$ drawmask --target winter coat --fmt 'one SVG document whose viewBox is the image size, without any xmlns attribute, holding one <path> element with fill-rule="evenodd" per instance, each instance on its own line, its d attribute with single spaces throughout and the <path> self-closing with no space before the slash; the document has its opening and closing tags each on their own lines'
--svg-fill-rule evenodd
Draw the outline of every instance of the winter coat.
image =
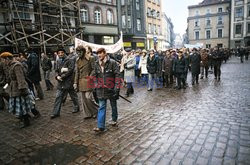
<svg viewBox="0 0 250 165">
<path fill-rule="evenodd" d="M 209 57 L 208 53 L 204 52 L 205 53 L 201 53 L 201 66 L 204 67 L 208 67 L 209 65 Z"/>
<path fill-rule="evenodd" d="M 221 66 L 221 63 L 223 59 L 223 55 L 220 50 L 215 50 L 217 51 L 213 51 L 211 55 L 212 60 L 212 64 L 215 66 Z"/>
<path fill-rule="evenodd" d="M 5 93 L 3 88 L 7 82 L 6 71 L 5 70 L 5 66 L 3 62 L 0 62 L 0 95 L 4 93 Z"/>
<path fill-rule="evenodd" d="M 147 67 L 147 61 L 148 57 L 146 54 L 145 56 L 141 56 L 139 64 L 139 68 L 141 69 L 141 74 L 148 74 Z"/>
<path fill-rule="evenodd" d="M 196 75 L 199 74 L 200 74 L 200 69 L 201 57 L 199 53 L 193 53 L 190 57 L 191 70 L 192 74 Z"/>
<path fill-rule="evenodd" d="M 33 83 L 37 83 L 41 81 L 41 76 L 40 69 L 39 58 L 37 54 L 33 52 L 33 53 L 28 54 L 27 62 L 28 68 L 28 72 L 27 76 L 29 80 Z"/>
<path fill-rule="evenodd" d="M 73 59 L 70 57 L 66 57 L 61 59 L 60 63 L 58 63 L 57 69 L 56 73 L 57 71 L 57 76 L 60 76 L 62 79 L 62 81 L 59 81 L 58 79 L 58 84 L 57 88 L 60 90 L 66 89 L 66 90 L 70 89 L 73 90 L 74 76 L 74 70 L 75 66 L 74 63 L 74 59 Z M 67 68 L 68 71 L 64 72 L 62 72 L 62 68 Z"/>
<path fill-rule="evenodd" d="M 77 84 L 78 88 L 79 91 L 82 92 L 91 91 L 93 88 L 90 87 L 89 84 L 91 80 L 89 76 L 93 76 L 94 72 L 95 58 L 92 56 L 90 56 L 89 59 L 84 58 L 86 57 L 80 58 L 79 57 L 76 61 L 75 71 L 75 75 L 74 84 Z"/>
<path fill-rule="evenodd" d="M 21 63 L 16 61 L 15 62 L 11 62 L 9 70 L 9 76 L 10 80 L 9 89 L 9 93 L 10 97 L 17 97 L 21 96 L 21 90 L 28 90 L 28 85 L 25 79 L 25 75 L 23 67 Z"/>
<path fill-rule="evenodd" d="M 126 59 L 125 57 L 124 65 L 126 66 L 124 70 L 124 81 L 127 83 L 135 82 L 135 72 L 136 60 L 134 56 L 132 55 L 129 56 L 128 55 Z"/>
<path fill-rule="evenodd" d="M 168 75 L 172 74 L 173 67 L 172 69 L 173 65 L 173 59 L 170 57 L 165 56 L 162 64 L 162 70 L 164 71 L 164 75 Z"/>
<path fill-rule="evenodd" d="M 185 78 L 185 77 L 187 70 L 187 62 L 185 58 L 186 57 L 182 57 L 181 59 L 178 58 L 174 59 L 173 64 L 173 73 L 176 75 L 180 75 L 181 78 Z"/>
<path fill-rule="evenodd" d="M 163 69 L 162 68 L 163 64 L 162 66 L 164 60 L 164 56 L 161 54 L 159 54 L 158 57 L 157 64 L 158 62 L 157 67 L 157 76 L 160 77 L 161 77 L 163 72 L 162 71 Z"/>
<path fill-rule="evenodd" d="M 135 57 L 136 63 L 135 70 L 139 70 L 139 64 L 141 56 L 140 55 L 136 55 Z"/>
<path fill-rule="evenodd" d="M 47 72 L 45 71 L 51 71 L 52 67 L 52 63 L 50 59 L 48 58 L 43 58 L 41 64 L 43 71 Z"/>
<path fill-rule="evenodd" d="M 99 63 L 99 60 L 96 61 L 94 67 L 94 77 L 96 92 L 98 99 L 112 99 L 115 93 L 115 90 L 119 90 L 120 88 L 121 82 L 119 68 L 117 62 L 111 59 L 107 56 L 107 60 L 104 67 L 104 71 L 102 71 L 102 69 Z"/>
<path fill-rule="evenodd" d="M 152 74 L 156 74 L 157 70 L 157 63 L 158 65 L 157 61 L 157 57 L 153 56 L 151 59 L 149 54 L 147 61 L 147 67 L 148 73 Z"/>
</svg>

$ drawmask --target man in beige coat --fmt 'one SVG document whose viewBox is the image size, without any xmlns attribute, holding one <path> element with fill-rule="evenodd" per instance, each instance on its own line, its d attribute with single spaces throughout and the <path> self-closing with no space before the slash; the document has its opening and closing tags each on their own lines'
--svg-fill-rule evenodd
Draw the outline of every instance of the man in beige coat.
<svg viewBox="0 0 250 165">
<path fill-rule="evenodd" d="M 76 62 L 76 68 L 75 66 L 76 71 L 74 83 L 74 89 L 80 92 L 81 100 L 81 105 L 83 109 L 84 117 L 85 119 L 92 118 L 92 117 L 95 118 L 97 114 L 98 106 L 99 105 L 95 102 L 93 94 L 93 89 L 91 86 L 91 78 L 89 78 L 93 75 L 94 71 L 94 67 L 95 63 L 94 57 L 89 53 L 86 53 L 86 49 L 82 46 L 80 46 L 77 48 L 77 52 L 79 56 L 79 57 Z"/>
</svg>

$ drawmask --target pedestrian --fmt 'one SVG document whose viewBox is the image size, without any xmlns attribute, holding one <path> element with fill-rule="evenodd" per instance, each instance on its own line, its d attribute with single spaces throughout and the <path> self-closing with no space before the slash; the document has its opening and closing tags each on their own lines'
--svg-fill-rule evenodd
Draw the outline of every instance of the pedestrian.
<svg viewBox="0 0 250 165">
<path fill-rule="evenodd" d="M 245 60 L 248 61 L 249 53 L 249 48 L 250 47 L 246 48 L 245 56 Z"/>
<path fill-rule="evenodd" d="M 157 87 L 159 88 L 163 86 L 163 81 L 164 77 L 163 79 L 162 65 L 164 58 L 163 52 L 160 50 L 158 50 L 157 55 L 158 53 L 157 60 L 157 74 L 156 72 L 157 78 Z"/>
<path fill-rule="evenodd" d="M 51 82 L 50 79 L 50 74 L 52 70 L 52 63 L 51 61 L 45 53 L 42 53 L 41 56 L 42 56 L 42 60 L 41 64 L 44 75 L 44 78 L 47 89 L 47 91 L 52 90 L 53 90 L 54 86 Z"/>
<path fill-rule="evenodd" d="M 22 128 L 26 127 L 30 125 L 30 119 L 29 121 L 30 115 L 28 114 L 31 110 L 31 106 L 29 96 L 28 85 L 25 80 L 25 76 L 22 64 L 15 59 L 14 58 L 13 54 L 9 52 L 3 52 L 0 56 L 4 61 L 7 66 L 8 64 L 9 70 L 9 85 L 8 89 L 10 98 L 9 99 L 9 112 L 13 113 L 16 117 L 22 121 L 23 121 L 23 124 L 19 127 Z"/>
<path fill-rule="evenodd" d="M 99 101 L 99 105 L 97 117 L 97 127 L 93 130 L 97 132 L 101 132 L 105 130 L 106 110 L 107 104 L 107 100 L 111 100 L 110 101 L 112 112 L 112 120 L 111 125 L 116 127 L 117 123 L 118 116 L 117 105 L 117 99 L 119 99 L 119 94 L 121 85 L 119 68 L 117 62 L 113 60 L 108 57 L 105 49 L 100 47 L 97 51 L 98 57 L 99 58 L 95 63 L 95 68 L 94 75 L 97 86 L 96 87 L 97 96 Z"/>
<path fill-rule="evenodd" d="M 141 73 L 141 71 L 139 67 L 140 60 L 141 56 L 140 57 L 141 53 L 141 51 L 142 50 L 138 49 L 135 54 L 136 65 L 135 66 L 135 75 L 138 83 L 140 83 Z"/>
<path fill-rule="evenodd" d="M 198 84 L 200 83 L 198 82 L 199 80 L 200 69 L 201 57 L 197 49 L 195 48 L 193 48 L 193 52 L 191 56 L 190 57 L 191 70 L 192 76 L 192 85 L 194 85 L 196 81 L 196 84 Z"/>
<path fill-rule="evenodd" d="M 127 50 L 127 55 L 124 62 L 124 81 L 126 82 L 127 86 L 126 96 L 129 97 L 130 94 L 134 94 L 134 91 L 133 84 L 135 81 L 135 73 L 136 61 L 133 51 L 130 50 L 132 49 L 127 49 L 126 52 Z"/>
<path fill-rule="evenodd" d="M 186 87 L 185 76 L 187 68 L 187 62 L 183 55 L 183 53 L 181 49 L 178 53 L 178 57 L 173 61 L 173 71 L 175 75 L 177 78 L 177 89 L 181 89 L 181 83 L 184 90 Z"/>
<path fill-rule="evenodd" d="M 172 58 L 169 50 L 166 51 L 166 56 L 164 58 L 162 65 L 162 71 L 164 75 L 165 84 L 165 88 L 169 87 L 170 83 L 170 76 L 172 75 L 173 65 L 173 58 Z"/>
<path fill-rule="evenodd" d="M 41 100 L 44 99 L 44 94 L 42 88 L 40 84 L 41 78 L 40 67 L 39 58 L 38 56 L 31 47 L 26 50 L 27 56 L 28 73 L 27 76 L 28 78 L 32 83 L 35 87 L 37 94 L 37 100 Z"/>
<path fill-rule="evenodd" d="M 84 115 L 84 119 L 95 118 L 96 118 L 98 107 L 98 105 L 95 100 L 93 94 L 93 89 L 95 88 L 91 88 L 90 83 L 91 78 L 94 74 L 95 57 L 91 56 L 91 52 L 87 53 L 85 48 L 82 46 L 78 46 L 80 47 L 77 47 L 78 58 L 76 62 L 75 74 L 74 83 L 74 88 L 75 90 L 80 92 L 81 100 L 81 104 L 83 111 Z"/>
<path fill-rule="evenodd" d="M 216 81 L 218 78 L 218 81 L 220 81 L 221 71 L 221 65 L 223 57 L 221 53 L 221 49 L 220 51 L 219 47 L 218 47 L 214 49 L 212 53 L 212 60 L 214 61 L 212 61 L 214 69 L 214 74 Z"/>
<path fill-rule="evenodd" d="M 244 57 L 245 53 L 243 48 L 238 48 L 238 55 L 240 56 L 240 60 L 242 64 L 244 61 Z"/>
<path fill-rule="evenodd" d="M 8 94 L 4 88 L 7 83 L 8 85 L 8 78 L 7 67 L 2 58 L 0 58 L 0 111 L 8 108 L 6 107 L 5 102 L 6 100 L 7 104 L 9 100 L 9 96 Z"/>
<path fill-rule="evenodd" d="M 202 49 L 201 54 L 201 79 L 203 79 L 204 77 L 204 70 L 205 72 L 205 78 L 207 78 L 208 76 L 209 62 L 209 56 L 206 50 L 207 49 Z"/>
<path fill-rule="evenodd" d="M 78 97 L 76 91 L 75 91 L 73 86 L 74 80 L 74 75 L 75 63 L 73 58 L 69 56 L 69 57 L 66 56 L 65 51 L 63 48 L 59 48 L 58 51 L 58 55 L 60 59 L 60 63 L 58 64 L 56 80 L 57 80 L 58 84 L 57 88 L 55 101 L 53 111 L 51 117 L 51 119 L 53 119 L 60 116 L 61 107 L 63 99 L 68 92 L 73 102 L 74 108 L 72 112 L 72 113 L 76 113 L 79 112 L 79 106 Z"/>
<path fill-rule="evenodd" d="M 151 49 L 149 53 L 149 55 L 147 61 L 147 69 L 149 77 L 148 86 L 148 91 L 152 91 L 154 86 L 154 84 L 157 80 L 156 81 L 157 66 L 158 62 L 157 64 L 157 58 L 155 57 L 155 53 L 153 49 Z"/>
<path fill-rule="evenodd" d="M 191 70 L 190 63 L 190 54 L 189 50 L 185 48 L 183 53 L 184 57 L 186 60 L 186 65 L 188 66 L 188 70 L 187 68 L 185 75 L 185 79 L 186 85 L 188 85 L 187 80 L 188 71 Z"/>
<path fill-rule="evenodd" d="M 143 85 L 147 85 L 148 83 L 148 78 L 147 63 L 148 55 L 147 57 L 147 52 L 144 48 L 144 50 L 142 50 L 140 59 L 139 66 L 138 66 L 141 71 L 141 76 L 143 83 Z"/>
</svg>

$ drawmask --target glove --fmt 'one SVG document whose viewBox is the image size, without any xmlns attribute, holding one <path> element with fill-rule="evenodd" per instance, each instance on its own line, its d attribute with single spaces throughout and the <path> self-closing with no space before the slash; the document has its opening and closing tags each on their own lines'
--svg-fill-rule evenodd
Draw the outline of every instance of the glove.
<svg viewBox="0 0 250 165">
<path fill-rule="evenodd" d="M 20 95 L 24 97 L 28 96 L 29 93 L 27 89 L 21 89 L 20 91 Z"/>
<path fill-rule="evenodd" d="M 59 81 L 63 81 L 61 77 L 62 76 L 58 76 L 55 78 Z"/>
<path fill-rule="evenodd" d="M 119 89 L 115 89 L 114 92 L 113 98 L 116 100 L 120 99 L 119 98 L 119 94 L 120 90 Z"/>
<path fill-rule="evenodd" d="M 124 64 L 124 68 L 127 69 L 129 68 L 127 68 L 127 64 L 128 63 Z"/>
<path fill-rule="evenodd" d="M 73 84 L 73 87 L 75 91 L 78 91 L 78 85 L 77 84 Z"/>
</svg>

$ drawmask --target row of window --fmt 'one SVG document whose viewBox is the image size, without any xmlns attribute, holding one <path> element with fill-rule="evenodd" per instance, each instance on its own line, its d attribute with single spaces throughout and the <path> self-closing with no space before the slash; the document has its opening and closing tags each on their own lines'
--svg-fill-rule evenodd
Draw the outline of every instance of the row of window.
<svg viewBox="0 0 250 165">
<path fill-rule="evenodd" d="M 218 16 L 217 19 L 217 25 L 222 25 L 223 23 L 223 16 Z M 200 20 L 198 19 L 196 19 L 194 23 L 195 28 L 196 27 L 200 27 Z M 211 19 L 212 18 L 208 17 L 206 19 L 206 26 L 210 26 L 211 24 Z"/>
<path fill-rule="evenodd" d="M 205 38 L 208 39 L 212 38 L 211 30 L 206 30 L 205 34 Z M 223 36 L 223 29 L 217 29 L 217 38 L 222 38 Z M 195 40 L 199 40 L 200 38 L 200 31 L 195 31 Z"/>
<path fill-rule="evenodd" d="M 129 14 L 126 18 L 126 15 L 122 15 L 122 27 L 123 29 L 127 28 L 131 29 L 132 25 L 131 21 L 131 17 Z M 137 31 L 141 31 L 142 30 L 141 19 L 138 18 L 136 21 L 136 27 Z"/>
<path fill-rule="evenodd" d="M 151 34 L 159 34 L 159 36 L 162 32 L 161 33 L 161 28 L 158 24 L 158 26 L 155 24 L 153 24 L 149 23 L 148 26 L 148 33 Z"/>
<path fill-rule="evenodd" d="M 244 15 L 244 8 L 242 7 L 238 7 L 236 8 L 235 9 L 235 18 L 243 17 Z M 250 17 L 250 6 L 248 6 L 247 11 L 247 16 Z"/>
<path fill-rule="evenodd" d="M 157 4 L 160 5 L 160 0 L 147 0 L 148 2 L 152 2 Z"/>
<path fill-rule="evenodd" d="M 81 10 L 80 8 L 81 21 L 85 23 L 88 22 L 89 22 L 90 18 L 89 20 L 89 11 L 87 7 L 86 6 L 82 6 Z M 102 24 L 102 12 L 100 8 L 96 8 L 94 11 L 93 16 L 94 14 L 94 23 L 97 24 Z M 106 13 L 107 23 L 108 24 L 114 24 L 114 15 L 112 10 L 110 9 L 108 9 Z"/>
<path fill-rule="evenodd" d="M 156 18 L 159 19 L 161 18 L 160 12 L 155 10 L 156 9 L 152 9 L 148 7 L 147 10 L 147 16 L 150 17 Z"/>
<path fill-rule="evenodd" d="M 217 8 L 217 12 L 220 13 L 224 12 L 223 11 L 223 9 L 224 8 L 221 7 Z M 207 14 L 211 14 L 211 9 L 209 8 L 206 9 L 206 14 L 209 15 Z M 199 16 L 200 15 L 200 11 L 198 10 L 196 10 L 195 13 L 196 16 Z"/>
</svg>

